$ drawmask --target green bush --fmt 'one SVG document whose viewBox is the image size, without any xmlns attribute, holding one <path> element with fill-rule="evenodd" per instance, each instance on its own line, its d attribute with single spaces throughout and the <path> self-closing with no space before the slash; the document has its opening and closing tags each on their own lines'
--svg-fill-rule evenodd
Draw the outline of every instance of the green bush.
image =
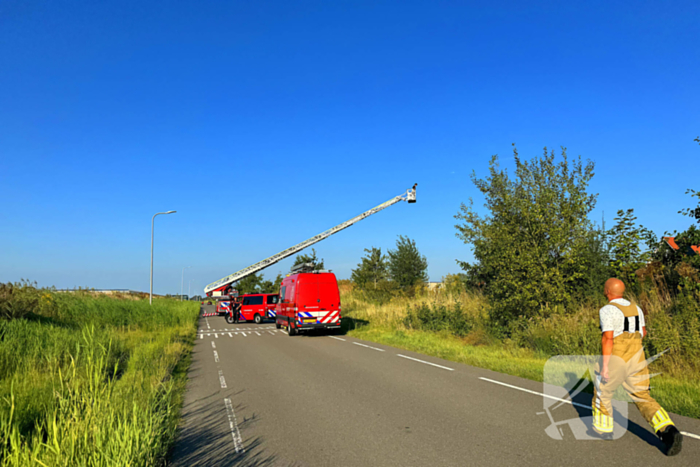
<svg viewBox="0 0 700 467">
<path fill-rule="evenodd" d="M 675 298 L 669 311 L 665 313 L 654 313 L 651 317 L 647 317 L 648 339 L 645 339 L 645 346 L 648 354 L 653 355 L 668 349 L 668 354 L 663 360 L 670 359 L 676 363 L 685 362 L 684 365 L 691 365 L 700 366 L 700 293 L 685 292 L 680 294 Z"/>
<path fill-rule="evenodd" d="M 41 296 L 40 292 L 35 285 L 25 281 L 15 283 L 0 284 L 0 318 L 7 319 L 15 319 L 23 317 L 38 308 Z"/>
<path fill-rule="evenodd" d="M 407 328 L 428 331 L 445 331 L 460 337 L 464 337 L 470 333 L 475 327 L 477 323 L 475 318 L 464 310 L 459 302 L 452 305 L 422 303 L 409 308 L 404 319 L 404 324 Z"/>
<path fill-rule="evenodd" d="M 601 351 L 601 334 L 596 314 L 593 310 L 582 311 L 572 314 L 556 313 L 547 318 L 534 318 L 528 321 L 514 331 L 511 336 L 512 341 L 520 347 L 533 350 L 546 356 L 565 355 L 598 355 Z"/>
</svg>

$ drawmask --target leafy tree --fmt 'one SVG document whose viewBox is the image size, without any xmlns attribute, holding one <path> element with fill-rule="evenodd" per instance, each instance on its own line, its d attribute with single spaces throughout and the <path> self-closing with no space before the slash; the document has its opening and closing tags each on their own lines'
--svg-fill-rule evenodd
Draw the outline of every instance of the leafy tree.
<svg viewBox="0 0 700 467">
<path fill-rule="evenodd" d="M 278 293 L 283 277 L 279 273 L 274 281 L 264 279 L 261 274 L 252 274 L 238 281 L 235 288 L 241 295 L 245 294 L 266 293 Z"/>
<path fill-rule="evenodd" d="M 595 229 L 590 231 L 586 239 L 585 247 L 582 253 L 581 262 L 585 265 L 583 277 L 577 282 L 575 286 L 577 298 L 584 299 L 592 297 L 596 297 L 601 300 L 605 299 L 603 292 L 603 285 L 606 280 L 614 275 L 610 265 L 610 256 L 608 247 L 606 231 L 602 229 Z"/>
<path fill-rule="evenodd" d="M 654 270 L 648 271 L 647 275 L 653 277 L 655 272 L 660 272 L 672 292 L 681 292 L 685 289 L 691 288 L 700 291 L 700 249 L 697 248 L 700 244 L 700 192 L 690 189 L 685 192 L 699 199 L 697 207 L 683 209 L 677 212 L 697 220 L 698 225 L 691 225 L 684 232 L 671 234 L 667 232 L 666 235 L 673 236 L 675 242 L 678 247 L 678 252 L 664 243 L 654 252 Z"/>
<path fill-rule="evenodd" d="M 627 210 L 618 210 L 615 226 L 607 232 L 611 259 L 611 266 L 613 274 L 630 284 L 636 282 L 635 271 L 643 267 L 650 259 L 654 249 L 658 246 L 658 237 L 650 230 L 636 223 L 636 217 L 632 208 Z"/>
<path fill-rule="evenodd" d="M 356 269 L 352 270 L 351 275 L 352 281 L 357 285 L 359 289 L 364 290 L 371 287 L 376 290 L 380 282 L 388 279 L 388 264 L 386 255 L 382 255 L 381 248 L 372 247 L 371 249 L 364 249 L 367 255 L 362 258 Z"/>
<path fill-rule="evenodd" d="M 283 279 L 282 275 L 278 273 L 274 281 L 266 280 L 262 280 L 260 287 L 260 293 L 277 293 L 280 291 L 280 287 Z"/>
<path fill-rule="evenodd" d="M 397 286 L 405 291 L 408 291 L 417 285 L 428 281 L 427 269 L 428 265 L 426 258 L 419 253 L 414 240 L 412 240 L 407 237 L 400 236 L 396 243 L 396 250 L 388 250 L 388 271 L 391 279 Z"/>
<path fill-rule="evenodd" d="M 470 277 L 470 282 L 484 284 L 485 293 L 492 299 L 492 316 L 498 325 L 510 325 L 517 320 L 547 313 L 554 308 L 570 305 L 576 290 L 584 279 L 587 266 L 588 245 L 592 228 L 588 215 L 594 209 L 597 194 L 588 194 L 588 185 L 594 174 L 594 165 L 590 160 L 584 165 L 579 156 L 571 162 L 562 146 L 561 159 L 558 163 L 553 150 L 550 154 L 545 147 L 543 156 L 526 161 L 521 160 L 514 144 L 515 177 L 511 178 L 508 173 L 500 168 L 497 155 L 491 158 L 488 177 L 479 180 L 473 172 L 471 180 L 484 196 L 488 215 L 481 215 L 475 211 L 471 198 L 468 205 L 462 204 L 460 212 L 454 217 L 464 223 L 456 225 L 458 237 L 472 246 L 476 262 L 472 264 L 458 261 Z"/>
<path fill-rule="evenodd" d="M 263 280 L 261 275 L 257 274 L 251 274 L 238 281 L 235 287 L 234 287 L 241 295 L 245 294 L 260 293 L 260 289 Z"/>
<path fill-rule="evenodd" d="M 677 212 L 679 213 L 692 218 L 695 219 L 698 224 L 700 224 L 700 191 L 696 191 L 692 189 L 687 189 L 686 194 L 691 194 L 691 197 L 698 198 L 698 206 L 691 208 L 685 208 Z"/>
<path fill-rule="evenodd" d="M 312 252 L 310 255 L 306 254 L 300 254 L 296 256 L 292 268 L 305 263 L 314 263 L 314 270 L 324 270 L 324 260 L 318 258 L 315 249 L 312 248 Z"/>
</svg>

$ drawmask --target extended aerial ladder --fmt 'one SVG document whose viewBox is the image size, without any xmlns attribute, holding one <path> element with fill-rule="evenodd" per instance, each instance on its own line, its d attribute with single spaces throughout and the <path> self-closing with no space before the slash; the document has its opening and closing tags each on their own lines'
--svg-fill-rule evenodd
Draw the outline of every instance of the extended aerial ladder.
<svg viewBox="0 0 700 467">
<path fill-rule="evenodd" d="M 225 290 L 232 284 L 248 276 L 256 273 L 327 238 L 332 235 L 343 230 L 360 221 L 393 205 L 401 201 L 406 201 L 409 203 L 416 203 L 416 191 L 417 183 L 414 186 L 401 195 L 395 197 L 351 219 L 302 242 L 283 251 L 210 284 L 206 286 L 204 290 L 207 295 L 211 296 L 213 292 Z"/>
</svg>

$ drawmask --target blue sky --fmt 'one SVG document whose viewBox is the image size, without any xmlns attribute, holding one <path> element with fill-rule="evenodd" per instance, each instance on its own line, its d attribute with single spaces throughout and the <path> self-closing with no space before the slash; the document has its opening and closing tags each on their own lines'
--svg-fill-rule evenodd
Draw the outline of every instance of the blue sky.
<svg viewBox="0 0 700 467">
<path fill-rule="evenodd" d="M 472 171 L 485 176 L 490 155 L 499 154 L 505 167 L 512 167 L 511 143 L 516 143 L 522 157 L 540 156 L 542 147 L 568 146 L 569 154 L 596 162 L 592 191 L 600 194 L 593 218 L 611 224 L 616 210 L 634 208 L 641 223 L 659 233 L 687 228 L 690 221 L 675 212 L 692 204 L 684 190 L 698 187 L 700 146 L 692 140 L 700 134 L 700 48 L 700 4 L 696 2 L 443 2 L 239 1 L 215 2 L 48 2 L 4 0 L 0 8 L 0 282 L 29 278 L 45 286 L 148 289 L 151 216 L 157 211 L 178 210 L 177 214 L 156 218 L 155 292 L 178 293 L 183 266 L 189 266 L 184 282 L 198 292 L 209 283 L 320 232 L 394 196 L 418 181 L 418 204 L 399 204 L 315 246 L 327 266 L 346 278 L 368 246 L 391 248 L 399 234 L 412 237 L 428 259 L 431 281 L 459 270 L 454 259 L 470 259 L 470 249 L 454 236 L 454 215 L 469 196 L 482 201 L 469 179 Z M 289 269 L 291 259 L 267 269 L 268 277 Z"/>
</svg>

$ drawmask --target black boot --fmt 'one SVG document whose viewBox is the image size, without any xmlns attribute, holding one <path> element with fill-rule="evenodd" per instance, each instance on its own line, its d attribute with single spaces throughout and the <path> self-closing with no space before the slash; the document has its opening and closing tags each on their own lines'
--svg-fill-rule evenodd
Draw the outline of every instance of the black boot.
<svg viewBox="0 0 700 467">
<path fill-rule="evenodd" d="M 666 456 L 674 456 L 681 452 L 682 445 L 682 441 L 683 437 L 679 430 L 673 425 L 669 425 L 662 431 L 657 432 L 657 434 L 666 447 Z"/>
<path fill-rule="evenodd" d="M 612 441 L 613 439 L 613 433 L 603 433 L 596 430 L 592 428 L 588 428 L 587 434 L 593 438 L 595 438 L 607 441 Z"/>
</svg>

